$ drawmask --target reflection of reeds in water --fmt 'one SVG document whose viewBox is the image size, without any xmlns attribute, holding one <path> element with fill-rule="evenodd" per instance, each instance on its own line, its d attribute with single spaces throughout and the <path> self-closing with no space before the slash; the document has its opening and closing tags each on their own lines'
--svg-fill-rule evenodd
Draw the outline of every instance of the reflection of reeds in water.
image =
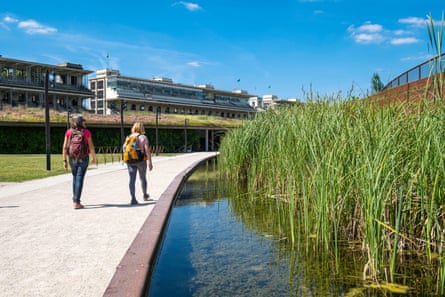
<svg viewBox="0 0 445 297">
<path fill-rule="evenodd" d="M 441 260 L 444 239 L 445 213 L 443 208 L 445 195 L 445 114 L 439 100 L 432 104 L 419 104 L 419 108 L 396 106 L 376 107 L 364 101 L 342 101 L 325 98 L 325 100 L 311 101 L 301 106 L 267 111 L 242 127 L 232 131 L 224 138 L 220 149 L 219 166 L 227 185 L 243 184 L 250 193 L 261 193 L 261 197 L 285 201 L 288 208 L 285 216 L 279 216 L 280 221 L 288 232 L 287 237 L 292 241 L 305 239 L 316 245 L 319 251 L 335 251 L 334 255 L 339 256 L 337 245 L 345 240 L 360 241 L 368 256 L 367 263 L 363 263 L 365 277 L 376 280 L 384 277 L 385 267 L 389 267 L 389 279 L 396 269 L 397 258 L 400 253 L 409 249 L 421 250 L 431 261 L 433 253 L 439 253 Z"/>
</svg>

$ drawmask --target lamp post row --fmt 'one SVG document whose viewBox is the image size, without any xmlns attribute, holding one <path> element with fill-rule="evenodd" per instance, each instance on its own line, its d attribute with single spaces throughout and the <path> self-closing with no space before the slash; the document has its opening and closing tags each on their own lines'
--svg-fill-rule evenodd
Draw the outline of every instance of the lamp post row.
<svg viewBox="0 0 445 297">
<path fill-rule="evenodd" d="M 159 121 L 161 113 L 161 108 L 159 105 L 156 110 L 156 115 L 155 130 L 156 134 L 155 139 L 155 153 L 157 157 L 159 154 Z M 121 144 L 125 143 L 124 142 L 124 112 L 126 109 L 126 102 L 123 100 L 121 100 L 120 109 L 120 120 Z M 121 149 L 122 151 L 122 146 Z"/>
</svg>

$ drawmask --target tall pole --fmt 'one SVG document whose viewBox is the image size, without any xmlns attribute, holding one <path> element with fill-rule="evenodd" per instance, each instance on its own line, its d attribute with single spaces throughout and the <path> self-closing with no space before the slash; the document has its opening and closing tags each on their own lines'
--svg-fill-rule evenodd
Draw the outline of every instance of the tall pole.
<svg viewBox="0 0 445 297">
<path fill-rule="evenodd" d="M 67 129 L 71 128 L 70 127 L 70 119 L 71 107 L 68 107 L 67 110 Z"/>
<path fill-rule="evenodd" d="M 158 133 L 158 123 L 159 117 L 161 110 L 162 109 L 158 106 L 156 110 L 156 122 L 155 127 L 156 137 L 155 142 L 156 140 L 155 147 L 155 153 L 157 157 L 159 154 L 159 150 Z"/>
<path fill-rule="evenodd" d="M 184 152 L 187 152 L 187 129 L 188 119 L 185 119 L 184 126 L 184 139 L 185 143 L 184 148 Z"/>
<path fill-rule="evenodd" d="M 49 74 L 49 70 L 46 70 L 45 83 L 45 93 L 44 91 L 45 97 L 45 128 L 46 148 L 46 170 L 50 171 L 51 169 L 51 158 L 50 153 L 51 149 L 50 134 L 50 123 L 49 102 L 48 94 Z"/>
<path fill-rule="evenodd" d="M 124 142 L 124 114 L 123 116 L 125 104 L 123 100 L 121 100 L 120 111 L 120 124 L 121 142 L 121 151 L 122 149 L 122 145 Z"/>
</svg>

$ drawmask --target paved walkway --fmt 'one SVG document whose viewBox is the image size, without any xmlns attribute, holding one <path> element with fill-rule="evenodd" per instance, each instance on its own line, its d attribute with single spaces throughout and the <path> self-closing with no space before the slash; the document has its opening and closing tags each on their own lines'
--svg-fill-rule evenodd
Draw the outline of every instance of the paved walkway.
<svg viewBox="0 0 445 297">
<path fill-rule="evenodd" d="M 157 202 L 177 175 L 182 173 L 193 164 L 216 154 L 214 153 L 193 153 L 170 157 L 153 157 L 153 171 L 148 174 L 149 192 L 154 201 L 143 202 L 138 180 L 136 186 L 139 205 L 129 205 L 130 197 L 128 187 L 128 173 L 125 165 L 115 163 L 88 170 L 83 191 L 82 202 L 87 208 L 73 211 L 71 199 L 72 178 L 70 174 L 15 184 L 1 185 L 0 190 L 0 296 L 30 296 L 34 297 L 43 296 L 77 296 L 102 296 L 107 288 L 120 262 Z"/>
</svg>

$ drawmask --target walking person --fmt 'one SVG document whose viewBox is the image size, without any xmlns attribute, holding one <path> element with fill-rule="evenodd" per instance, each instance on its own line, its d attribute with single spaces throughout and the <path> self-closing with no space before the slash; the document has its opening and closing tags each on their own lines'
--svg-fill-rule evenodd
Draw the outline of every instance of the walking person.
<svg viewBox="0 0 445 297">
<path fill-rule="evenodd" d="M 131 204 L 138 204 L 135 191 L 136 176 L 138 172 L 141 185 L 144 200 L 148 201 L 150 196 L 147 191 L 147 160 L 148 162 L 148 168 L 150 172 L 153 168 L 151 154 L 148 137 L 145 134 L 144 126 L 142 122 L 135 122 L 131 129 L 131 133 L 127 138 L 123 147 L 124 154 L 124 158 L 123 158 L 127 165 L 129 177 L 129 187 L 131 198 Z M 132 157 L 133 154 L 136 157 Z"/>
<path fill-rule="evenodd" d="M 64 169 L 68 170 L 68 161 L 70 166 L 73 177 L 72 190 L 73 209 L 81 209 L 85 207 L 81 203 L 81 196 L 84 182 L 84 178 L 88 167 L 91 154 L 91 162 L 96 164 L 95 148 L 92 139 L 92 134 L 86 127 L 86 120 L 80 115 L 72 117 L 71 128 L 66 131 L 62 150 Z"/>
</svg>

